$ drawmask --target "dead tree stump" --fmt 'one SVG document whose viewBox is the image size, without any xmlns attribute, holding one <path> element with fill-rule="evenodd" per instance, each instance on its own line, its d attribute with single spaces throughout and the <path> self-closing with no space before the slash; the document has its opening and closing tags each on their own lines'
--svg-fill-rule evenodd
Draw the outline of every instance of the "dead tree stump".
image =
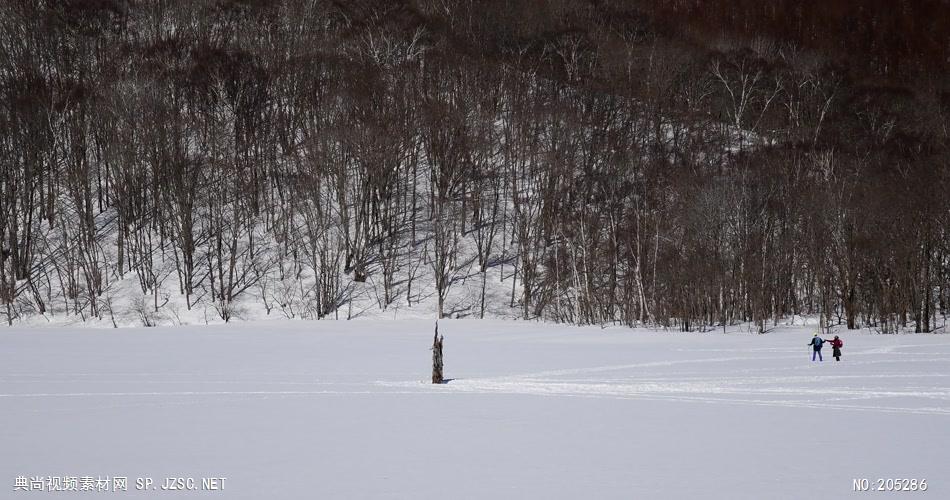
<svg viewBox="0 0 950 500">
<path fill-rule="evenodd" d="M 432 349 L 433 354 L 432 361 L 432 384 L 440 384 L 444 383 L 443 370 L 443 343 L 444 337 L 440 338 L 438 332 L 438 324 L 436 321 L 435 334 Z"/>
</svg>

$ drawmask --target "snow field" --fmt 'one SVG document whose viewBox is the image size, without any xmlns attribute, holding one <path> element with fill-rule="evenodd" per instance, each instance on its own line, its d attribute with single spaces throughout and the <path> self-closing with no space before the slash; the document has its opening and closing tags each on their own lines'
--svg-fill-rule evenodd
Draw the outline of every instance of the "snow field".
<svg viewBox="0 0 950 500">
<path fill-rule="evenodd" d="M 882 335 L 840 331 L 845 343 L 843 361 L 810 362 L 811 327 L 782 326 L 763 336 L 739 332 L 690 334 L 491 320 L 444 321 L 446 376 L 454 380 L 442 386 L 428 385 L 432 322 L 428 320 L 370 321 L 278 321 L 127 330 L 69 329 L 8 329 L 0 332 L 0 472 L 7 498 L 69 496 L 143 498 L 434 498 L 593 498 L 834 499 L 873 495 L 948 498 L 950 489 L 950 337 L 942 335 Z M 227 477 L 224 491 L 135 491 L 119 493 L 12 492 L 15 477 L 47 475 L 153 477 L 158 485 L 165 477 Z M 853 492 L 853 479 L 926 478 L 927 492 Z"/>
</svg>

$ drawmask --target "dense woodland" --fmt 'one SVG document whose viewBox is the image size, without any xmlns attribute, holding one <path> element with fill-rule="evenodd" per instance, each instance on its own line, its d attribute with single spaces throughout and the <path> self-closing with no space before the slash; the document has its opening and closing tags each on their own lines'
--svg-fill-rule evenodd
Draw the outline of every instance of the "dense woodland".
<svg viewBox="0 0 950 500">
<path fill-rule="evenodd" d="M 11 324 L 38 314 L 102 318 L 114 313 L 112 284 L 133 279 L 152 311 L 164 307 L 163 289 L 174 289 L 188 305 L 209 304 L 227 322 L 240 301 L 255 300 L 288 317 L 338 317 L 353 283 L 378 283 L 380 307 L 412 306 L 422 287 L 433 289 L 440 317 L 465 260 L 474 262 L 483 282 L 502 279 L 511 286 L 506 302 L 520 317 L 586 324 L 657 325 L 691 331 L 750 321 L 764 332 L 772 321 L 795 314 L 820 314 L 828 323 L 895 331 L 940 331 L 950 307 L 950 4 L 934 0 L 655 0 L 633 1 L 529 0 L 518 2 L 455 0 L 332 1 L 312 0 L 5 0 L 0 9 L 0 316 Z M 468 315 L 485 315 L 485 293 Z"/>
</svg>

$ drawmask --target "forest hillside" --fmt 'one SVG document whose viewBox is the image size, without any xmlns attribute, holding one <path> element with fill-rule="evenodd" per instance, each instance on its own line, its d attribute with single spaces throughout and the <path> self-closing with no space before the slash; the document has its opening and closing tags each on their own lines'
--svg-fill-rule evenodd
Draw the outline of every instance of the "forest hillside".
<svg viewBox="0 0 950 500">
<path fill-rule="evenodd" d="M 0 317 L 3 323 L 58 321 L 153 325 L 167 322 L 222 321 L 263 314 L 292 318 L 351 318 L 367 310 L 456 317 L 504 316 L 582 324 L 656 325 L 693 331 L 750 321 L 761 330 L 784 316 L 811 314 L 852 329 L 935 331 L 950 310 L 950 79 L 950 3 L 939 1 L 646 0 L 637 2 L 568 0 L 496 1 L 154 0 L 9 1 L 0 4 Z"/>
</svg>

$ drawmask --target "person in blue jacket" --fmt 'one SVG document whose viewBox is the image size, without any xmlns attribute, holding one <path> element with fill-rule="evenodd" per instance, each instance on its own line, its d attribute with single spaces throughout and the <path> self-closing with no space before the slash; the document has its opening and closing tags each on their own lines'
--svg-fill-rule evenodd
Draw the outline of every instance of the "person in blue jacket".
<svg viewBox="0 0 950 500">
<path fill-rule="evenodd" d="M 821 353 L 822 345 L 826 341 L 817 334 L 815 334 L 812 340 L 808 345 L 812 346 L 813 350 L 812 361 L 815 361 L 817 355 L 819 362 L 823 361 Z"/>
</svg>

